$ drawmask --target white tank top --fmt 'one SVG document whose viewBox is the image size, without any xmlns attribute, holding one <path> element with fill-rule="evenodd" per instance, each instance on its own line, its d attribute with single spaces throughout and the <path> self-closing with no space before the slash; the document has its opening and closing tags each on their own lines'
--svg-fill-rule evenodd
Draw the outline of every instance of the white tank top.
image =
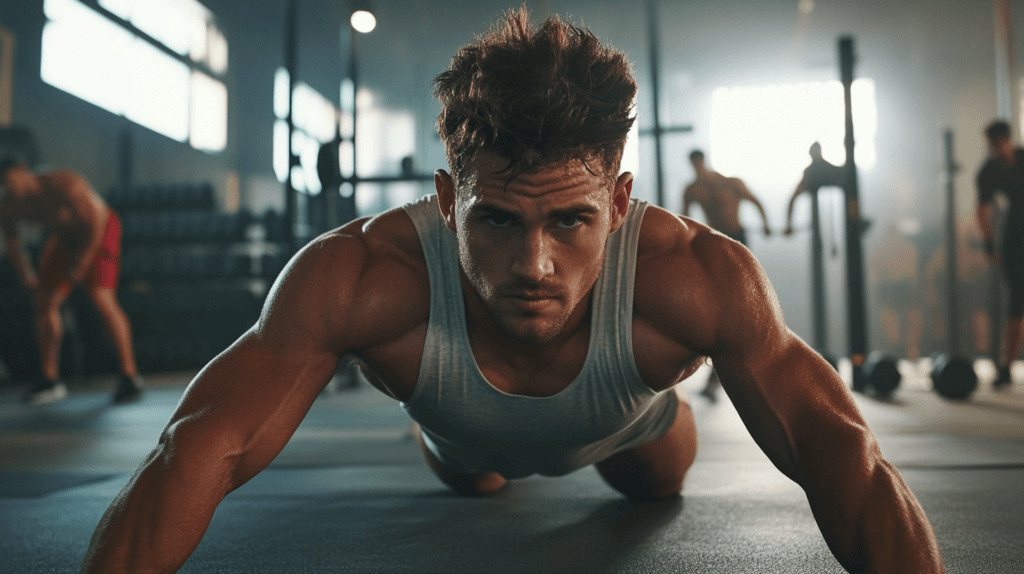
<svg viewBox="0 0 1024 574">
<path fill-rule="evenodd" d="M 675 419 L 677 400 L 674 390 L 656 393 L 643 382 L 635 365 L 632 350 L 632 318 L 637 239 L 647 203 L 631 199 L 625 223 L 608 238 L 603 270 L 593 290 L 590 341 L 586 360 L 576 379 L 562 391 L 546 398 L 509 394 L 495 388 L 483 376 L 472 353 L 466 327 L 464 295 L 461 287 L 456 235 L 444 226 L 434 194 L 404 207 L 419 234 L 428 269 L 431 294 L 429 321 L 417 382 L 410 398 L 401 405 L 420 426 L 427 446 L 449 467 L 464 472 L 496 471 L 508 479 L 537 474 L 554 476 L 566 474 L 604 459 L 618 451 L 646 443 L 666 433 Z"/>
</svg>

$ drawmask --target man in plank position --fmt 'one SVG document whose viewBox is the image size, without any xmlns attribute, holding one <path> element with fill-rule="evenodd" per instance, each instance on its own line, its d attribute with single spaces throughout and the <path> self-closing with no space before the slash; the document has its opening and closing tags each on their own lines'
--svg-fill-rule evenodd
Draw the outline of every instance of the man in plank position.
<svg viewBox="0 0 1024 574">
<path fill-rule="evenodd" d="M 436 195 L 325 234 L 298 253 L 275 283 L 259 322 L 201 372 L 189 387 L 157 445 L 101 519 L 85 561 L 85 572 L 174 572 L 198 545 L 220 500 L 266 467 L 285 445 L 345 354 L 355 355 L 377 389 L 397 399 L 417 423 L 426 460 L 443 482 L 466 496 L 496 493 L 511 479 L 534 474 L 563 475 L 592 463 L 611 486 L 635 502 L 677 497 L 696 453 L 696 433 L 692 413 L 673 388 L 710 356 L 750 432 L 778 468 L 804 488 L 823 535 L 838 560 L 851 571 L 940 572 L 942 560 L 926 516 L 896 470 L 884 458 L 845 386 L 830 366 L 787 329 L 765 275 L 745 248 L 702 225 L 630 198 L 633 175 L 618 172 L 636 87 L 623 54 L 602 46 L 591 33 L 553 18 L 533 30 L 523 9 L 459 52 L 434 84 L 443 108 L 438 123 L 451 171 L 435 172 Z"/>
</svg>

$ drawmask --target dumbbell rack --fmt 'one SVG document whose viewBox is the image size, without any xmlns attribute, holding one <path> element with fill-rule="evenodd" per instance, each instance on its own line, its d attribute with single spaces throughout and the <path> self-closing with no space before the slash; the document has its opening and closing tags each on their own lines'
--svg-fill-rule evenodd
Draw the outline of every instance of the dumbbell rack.
<svg viewBox="0 0 1024 574">
<path fill-rule="evenodd" d="M 216 211 L 213 189 L 209 184 L 160 184 L 110 190 L 106 200 L 120 215 L 122 223 L 122 265 L 119 298 L 132 323 L 137 361 L 144 372 L 189 370 L 201 367 L 229 345 L 257 321 L 269 281 L 261 269 L 261 262 L 276 253 L 274 246 L 266 244 L 263 223 L 244 210 L 233 213 Z"/>
</svg>

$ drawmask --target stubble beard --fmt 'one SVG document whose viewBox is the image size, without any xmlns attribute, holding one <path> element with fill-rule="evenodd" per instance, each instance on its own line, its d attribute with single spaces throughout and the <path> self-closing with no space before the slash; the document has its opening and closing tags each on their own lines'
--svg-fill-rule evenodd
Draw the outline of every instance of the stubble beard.
<svg viewBox="0 0 1024 574">
<path fill-rule="evenodd" d="M 503 297 L 501 293 L 508 290 L 507 285 L 497 289 L 487 287 L 487 283 L 484 278 L 466 270 L 471 268 L 466 265 L 467 261 L 460 262 L 462 269 L 480 300 L 485 311 L 500 335 L 515 343 L 530 346 L 544 345 L 553 341 L 561 335 L 573 314 L 581 304 L 589 307 L 589 295 L 600 276 L 604 266 L 605 249 L 601 249 L 600 263 L 587 279 L 587 288 L 583 290 L 584 296 L 566 309 L 559 315 L 538 321 L 528 316 L 513 313 L 503 313 L 499 307 Z M 468 256 L 468 251 L 461 250 L 461 255 Z M 557 290 L 564 298 L 565 290 Z"/>
</svg>

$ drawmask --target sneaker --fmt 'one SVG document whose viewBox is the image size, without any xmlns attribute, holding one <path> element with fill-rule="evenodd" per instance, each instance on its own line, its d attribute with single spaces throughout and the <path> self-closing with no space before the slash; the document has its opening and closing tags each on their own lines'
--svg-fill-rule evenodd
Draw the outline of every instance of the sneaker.
<svg viewBox="0 0 1024 574">
<path fill-rule="evenodd" d="M 1009 386 L 1012 381 L 1010 369 L 1008 366 L 1001 366 L 999 369 L 998 377 L 993 383 L 993 388 L 998 389 L 1002 389 Z"/>
<path fill-rule="evenodd" d="M 121 374 L 111 400 L 116 404 L 121 404 L 136 401 L 141 397 L 144 380 L 139 374 L 134 377 L 128 377 Z"/>
<path fill-rule="evenodd" d="M 60 381 L 51 381 L 43 379 L 34 384 L 26 393 L 23 399 L 26 404 L 36 406 L 59 401 L 67 397 L 68 392 L 64 383 Z"/>
</svg>

